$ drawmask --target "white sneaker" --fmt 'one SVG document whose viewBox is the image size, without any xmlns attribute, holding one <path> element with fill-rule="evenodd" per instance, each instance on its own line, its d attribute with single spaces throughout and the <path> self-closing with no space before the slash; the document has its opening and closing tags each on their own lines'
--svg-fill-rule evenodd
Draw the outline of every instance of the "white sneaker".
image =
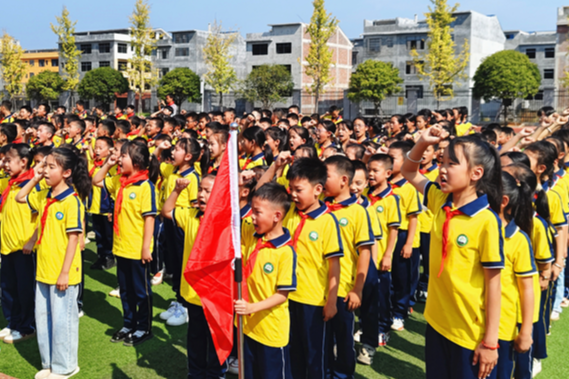
<svg viewBox="0 0 569 379">
<path fill-rule="evenodd" d="M 179 305 L 180 304 L 175 301 L 172 301 L 168 309 L 160 314 L 160 318 L 163 320 L 167 320 L 172 316 Z"/>
<path fill-rule="evenodd" d="M 362 334 L 362 330 L 358 330 L 354 335 L 353 337 L 355 342 L 360 342 L 360 339 Z"/>
<path fill-rule="evenodd" d="M 82 310 L 80 310 L 78 314 L 78 318 L 80 318 L 84 316 L 84 311 Z"/>
<path fill-rule="evenodd" d="M 367 365 L 371 365 L 373 361 L 373 357 L 375 353 L 375 348 L 374 350 L 371 346 L 364 344 L 363 345 L 357 358 L 357 361 L 362 364 Z"/>
<path fill-rule="evenodd" d="M 78 366 L 72 373 L 65 375 L 55 374 L 53 373 L 49 375 L 46 379 L 66 379 L 76 375 L 80 370 Z"/>
<path fill-rule="evenodd" d="M 534 358 L 533 361 L 532 378 L 536 377 L 542 370 L 542 365 L 541 360 L 537 359 Z"/>
<path fill-rule="evenodd" d="M 551 320 L 554 321 L 558 321 L 560 318 L 560 313 L 556 311 L 552 311 L 551 316 Z"/>
<path fill-rule="evenodd" d="M 109 296 L 118 298 L 122 297 L 120 295 L 120 287 L 118 287 L 109 292 Z"/>
<path fill-rule="evenodd" d="M 398 318 L 394 318 L 391 328 L 396 331 L 403 331 L 404 329 L 404 323 L 403 319 Z"/>
<path fill-rule="evenodd" d="M 228 360 L 228 373 L 235 375 L 238 375 L 239 373 L 239 362 L 237 358 L 233 357 L 229 357 Z"/>
<path fill-rule="evenodd" d="M 24 335 L 19 332 L 15 330 L 12 330 L 10 334 L 11 335 L 6 336 L 3 341 L 8 344 L 12 344 L 24 341 L 31 338 L 35 336 L 35 332 L 32 333 L 27 335 Z"/>
<path fill-rule="evenodd" d="M 11 334 L 11 330 L 7 327 L 1 330 L 0 331 L 0 340 L 2 340 L 6 337 Z"/>
<path fill-rule="evenodd" d="M 562 308 L 566 308 L 569 307 L 569 299 L 565 298 L 564 297 L 560 305 Z"/>
<path fill-rule="evenodd" d="M 43 369 L 37 373 L 36 374 L 34 377 L 34 379 L 46 379 L 51 374 L 51 370 L 49 369 Z"/>
<path fill-rule="evenodd" d="M 189 317 L 188 316 L 187 309 L 180 304 L 178 302 L 178 307 L 174 312 L 172 316 L 167 320 L 166 324 L 170 326 L 180 326 L 188 322 Z"/>
<path fill-rule="evenodd" d="M 164 274 L 164 270 L 161 270 L 155 274 L 151 280 L 151 285 L 153 285 L 153 286 L 161 284 L 163 280 Z"/>
</svg>

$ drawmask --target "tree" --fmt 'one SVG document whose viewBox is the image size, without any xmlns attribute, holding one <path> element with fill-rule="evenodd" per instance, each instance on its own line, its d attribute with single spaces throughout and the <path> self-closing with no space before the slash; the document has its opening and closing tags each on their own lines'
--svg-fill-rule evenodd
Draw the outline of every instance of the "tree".
<svg viewBox="0 0 569 379">
<path fill-rule="evenodd" d="M 189 68 L 184 67 L 182 68 L 176 68 L 164 75 L 160 81 L 158 89 L 158 98 L 165 99 L 166 95 L 172 95 L 175 103 L 179 106 L 186 100 L 191 103 L 201 101 L 200 84 L 200 77 Z"/>
<path fill-rule="evenodd" d="M 81 51 L 77 49 L 74 35 L 76 22 L 72 22 L 69 18 L 69 11 L 64 6 L 61 17 L 56 17 L 58 25 L 56 26 L 50 24 L 53 32 L 59 37 L 60 53 L 63 62 L 63 78 L 65 81 L 63 88 L 64 91 L 69 91 L 71 101 L 73 101 L 73 94 L 76 90 L 79 83 L 79 60 L 81 55 Z"/>
<path fill-rule="evenodd" d="M 459 8 L 457 3 L 451 8 L 447 5 L 447 0 L 430 0 L 434 5 L 434 9 L 429 6 L 429 12 L 425 14 L 429 28 L 427 44 L 427 52 L 420 56 L 415 47 L 412 51 L 412 55 L 414 59 L 414 64 L 420 77 L 428 80 L 431 89 L 437 101 L 437 107 L 439 107 L 440 101 L 445 101 L 454 97 L 454 86 L 459 83 L 459 79 L 464 79 L 468 77 L 464 70 L 468 67 L 469 57 L 469 44 L 467 39 L 464 40 L 460 54 L 456 54 L 455 49 L 456 45 L 452 36 L 453 29 L 451 25 L 455 20 L 453 13 Z"/>
<path fill-rule="evenodd" d="M 12 102 L 14 97 L 22 93 L 23 87 L 22 81 L 27 70 L 27 64 L 22 60 L 23 52 L 24 52 L 22 48 L 16 40 L 5 32 L 4 33 L 0 41 L 0 53 L 1 55 L 0 62 L 2 77 L 4 84 L 4 88 L 8 93 Z"/>
<path fill-rule="evenodd" d="M 381 111 L 381 103 L 386 97 L 398 93 L 401 89 L 400 85 L 403 81 L 399 75 L 399 69 L 393 66 L 393 64 L 374 60 L 368 60 L 357 66 L 356 72 L 351 75 L 350 84 L 347 96 L 351 100 L 356 102 L 369 101 L 374 103 L 375 115 L 379 115 Z"/>
<path fill-rule="evenodd" d="M 139 94 L 139 99 L 137 107 L 137 111 L 139 111 L 143 96 L 144 91 L 151 87 L 156 86 L 158 82 L 158 72 L 153 66 L 150 56 L 156 45 L 156 33 L 150 25 L 150 7 L 146 0 L 137 0 L 135 6 L 133 13 L 129 18 L 131 23 L 130 32 L 131 40 L 130 44 L 133 49 L 133 55 L 128 61 L 128 67 L 127 72 L 129 84 L 131 89 Z"/>
<path fill-rule="evenodd" d="M 45 101 L 56 100 L 64 90 L 65 82 L 58 73 L 46 70 L 30 78 L 26 86 L 26 94 L 27 98 L 39 101 Z"/>
<path fill-rule="evenodd" d="M 539 91 L 539 87 L 541 83 L 541 75 L 537 65 L 531 62 L 525 54 L 512 50 L 506 50 L 497 52 L 490 56 L 484 59 L 476 71 L 474 78 L 473 94 L 475 98 L 482 98 L 486 101 L 490 101 L 496 99 L 501 99 L 504 112 L 504 119 L 507 123 L 507 109 L 514 99 L 519 98 L 524 98 L 535 95 Z"/>
<path fill-rule="evenodd" d="M 312 4 L 314 9 L 311 21 L 307 28 L 307 33 L 311 36 L 311 41 L 308 54 L 306 58 L 307 64 L 305 67 L 305 74 L 312 79 L 312 84 L 307 88 L 308 92 L 314 96 L 315 104 L 315 112 L 318 113 L 318 103 L 320 95 L 325 92 L 325 87 L 331 80 L 329 71 L 332 64 L 332 51 L 327 44 L 331 36 L 335 33 L 338 22 L 336 18 L 332 17 L 331 13 L 327 13 L 324 7 L 324 0 L 314 0 Z"/>
<path fill-rule="evenodd" d="M 99 104 L 106 106 L 114 102 L 117 93 L 120 94 L 127 92 L 129 87 L 129 83 L 119 71 L 109 67 L 101 67 L 87 72 L 79 84 L 78 92 L 82 99 L 93 99 Z"/>
<path fill-rule="evenodd" d="M 273 104 L 281 101 L 284 97 L 289 96 L 294 86 L 290 72 L 283 65 L 268 65 L 264 64 L 255 68 L 249 73 L 242 86 L 241 92 L 244 98 L 254 104 L 257 101 L 262 102 L 263 108 L 267 109 L 271 108 Z"/>
<path fill-rule="evenodd" d="M 204 76 L 205 81 L 220 97 L 220 106 L 223 107 L 223 93 L 227 93 L 234 85 L 237 81 L 237 77 L 234 68 L 230 65 L 230 60 L 233 56 L 230 53 L 231 46 L 235 41 L 237 37 L 237 33 L 223 33 L 222 24 L 215 21 L 212 27 L 203 50 L 204 58 L 205 62 L 208 67 L 208 71 Z"/>
</svg>

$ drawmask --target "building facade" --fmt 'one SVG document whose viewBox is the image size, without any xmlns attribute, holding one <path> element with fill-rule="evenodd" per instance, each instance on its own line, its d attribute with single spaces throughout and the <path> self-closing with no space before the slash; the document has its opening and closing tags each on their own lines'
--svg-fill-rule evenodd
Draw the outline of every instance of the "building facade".
<svg viewBox="0 0 569 379">
<path fill-rule="evenodd" d="M 22 59 L 27 65 L 27 72 L 23 79 L 23 83 L 27 83 L 30 78 L 44 71 L 59 72 L 59 51 L 56 49 L 45 49 L 43 50 L 26 50 L 23 55 Z"/>
</svg>

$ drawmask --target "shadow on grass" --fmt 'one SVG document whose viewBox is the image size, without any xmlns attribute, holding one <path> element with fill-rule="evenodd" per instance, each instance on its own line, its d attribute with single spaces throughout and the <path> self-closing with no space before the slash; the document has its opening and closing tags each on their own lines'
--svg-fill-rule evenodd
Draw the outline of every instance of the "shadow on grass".
<svg viewBox="0 0 569 379">
<path fill-rule="evenodd" d="M 156 334 L 153 339 L 154 343 L 151 345 L 142 344 L 135 347 L 137 354 L 137 367 L 144 368 L 156 372 L 156 376 L 172 379 L 181 378 L 187 378 L 187 357 L 185 353 L 186 349 L 184 345 L 181 350 L 175 347 L 180 341 L 174 337 L 171 339 L 165 334 L 163 334 L 164 339 L 158 339 Z M 163 331 L 154 327 L 154 331 Z"/>
<path fill-rule="evenodd" d="M 108 302 L 106 293 L 99 291 L 93 291 L 86 288 L 84 291 L 84 311 L 89 317 L 94 319 L 101 323 L 109 326 L 110 328 L 105 334 L 111 336 L 114 332 L 122 327 L 123 319 L 121 309 L 113 305 Z"/>
<path fill-rule="evenodd" d="M 424 370 L 417 366 L 404 360 L 396 358 L 385 353 L 380 353 L 375 355 L 373 364 L 372 365 L 372 369 L 383 376 L 405 379 L 415 379 L 424 378 Z M 367 379 L 367 377 L 361 374 L 357 373 L 353 376 L 357 379 Z"/>
</svg>

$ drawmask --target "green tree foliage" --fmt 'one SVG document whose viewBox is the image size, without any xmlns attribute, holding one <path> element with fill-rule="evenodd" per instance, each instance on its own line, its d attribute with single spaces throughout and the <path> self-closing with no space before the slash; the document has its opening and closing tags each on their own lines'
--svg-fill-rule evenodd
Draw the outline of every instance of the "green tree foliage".
<svg viewBox="0 0 569 379">
<path fill-rule="evenodd" d="M 100 67 L 86 73 L 79 85 L 78 90 L 79 95 L 84 99 L 94 99 L 97 103 L 105 106 L 105 107 L 114 102 L 117 94 L 121 94 L 127 92 L 129 88 L 129 84 L 127 80 L 119 71 L 109 67 Z"/>
<path fill-rule="evenodd" d="M 347 96 L 351 100 L 357 102 L 366 101 L 373 102 L 376 116 L 381 113 L 381 102 L 387 97 L 395 94 L 401 91 L 400 85 L 403 81 L 399 75 L 399 69 L 393 66 L 393 64 L 374 60 L 368 60 L 358 65 L 356 70 L 352 75 L 350 79 L 350 84 Z"/>
<path fill-rule="evenodd" d="M 165 100 L 166 95 L 172 95 L 176 104 L 179 106 L 186 100 L 191 103 L 201 101 L 200 86 L 200 77 L 189 68 L 184 67 L 182 68 L 176 68 L 164 75 L 160 81 L 157 93 L 158 97 Z"/>
<path fill-rule="evenodd" d="M 23 86 L 22 82 L 27 70 L 27 64 L 21 60 L 24 52 L 22 48 L 16 40 L 5 32 L 4 33 L 0 41 L 0 62 L 2 78 L 4 83 L 4 88 L 8 93 L 12 102 L 14 97 L 21 94 L 23 90 Z"/>
<path fill-rule="evenodd" d="M 230 49 L 237 37 L 237 33 L 223 33 L 222 24 L 215 21 L 203 49 L 204 59 L 209 71 L 204 76 L 205 81 L 220 97 L 220 105 L 223 106 L 223 93 L 227 93 L 237 82 L 237 77 L 234 68 L 230 65 L 230 60 L 233 56 L 230 53 Z"/>
<path fill-rule="evenodd" d="M 290 72 L 283 65 L 260 65 L 251 71 L 243 83 L 241 93 L 245 99 L 253 103 L 260 101 L 263 108 L 267 109 L 271 108 L 273 104 L 282 100 L 284 96 L 289 96 L 294 86 Z"/>
<path fill-rule="evenodd" d="M 158 72 L 153 66 L 150 56 L 156 45 L 157 34 L 152 28 L 150 24 L 150 6 L 146 0 L 136 0 L 135 7 L 133 13 L 129 18 L 131 23 L 130 32 L 131 40 L 130 44 L 133 49 L 133 55 L 128 61 L 127 75 L 131 90 L 138 92 L 139 98 L 137 109 L 141 106 L 144 91 L 151 87 L 156 86 L 158 82 Z"/>
<path fill-rule="evenodd" d="M 502 100 L 505 122 L 507 119 L 507 109 L 513 100 L 519 98 L 524 98 L 537 94 L 541 83 L 541 75 L 537 65 L 531 62 L 525 54 L 512 50 L 506 50 L 497 52 L 490 56 L 484 59 L 476 71 L 474 78 L 473 94 L 475 98 L 482 98 L 486 101 L 490 101 L 496 99 Z"/>
<path fill-rule="evenodd" d="M 464 79 L 468 77 L 464 70 L 468 67 L 469 58 L 469 43 L 465 38 L 460 55 L 455 52 L 456 45 L 452 37 L 453 29 L 451 25 L 455 20 L 453 13 L 459 8 L 457 3 L 452 8 L 447 4 L 447 0 L 431 0 L 435 8 L 429 7 L 429 12 L 425 14 L 429 30 L 427 44 L 427 53 L 420 55 L 414 48 L 412 51 L 415 66 L 420 77 L 428 80 L 431 89 L 438 102 L 448 100 L 454 97 L 454 86 L 459 83 L 459 79 Z"/>
<path fill-rule="evenodd" d="M 39 101 L 45 101 L 56 100 L 64 90 L 65 82 L 58 73 L 46 70 L 30 78 L 26 86 L 26 95 L 29 100 L 33 99 Z"/>
<path fill-rule="evenodd" d="M 307 33 L 311 36 L 311 41 L 305 67 L 305 74 L 312 79 L 312 84 L 307 88 L 308 92 L 314 96 L 315 102 L 315 112 L 318 112 L 318 103 L 320 95 L 325 92 L 325 86 L 331 81 L 330 72 L 330 68 L 332 64 L 332 59 L 333 53 L 327 43 L 331 36 L 335 33 L 338 21 L 331 13 L 327 13 L 324 4 L 324 0 L 313 0 L 313 13 L 310 23 L 307 28 Z"/>
<path fill-rule="evenodd" d="M 62 58 L 63 68 L 63 78 L 65 82 L 63 89 L 71 92 L 71 96 L 75 92 L 79 83 L 79 60 L 81 55 L 81 51 L 77 49 L 74 35 L 76 22 L 72 22 L 69 18 L 69 11 L 64 6 L 61 17 L 56 17 L 58 25 L 56 26 L 51 23 L 51 29 L 59 37 L 60 51 L 60 57 Z"/>
</svg>

